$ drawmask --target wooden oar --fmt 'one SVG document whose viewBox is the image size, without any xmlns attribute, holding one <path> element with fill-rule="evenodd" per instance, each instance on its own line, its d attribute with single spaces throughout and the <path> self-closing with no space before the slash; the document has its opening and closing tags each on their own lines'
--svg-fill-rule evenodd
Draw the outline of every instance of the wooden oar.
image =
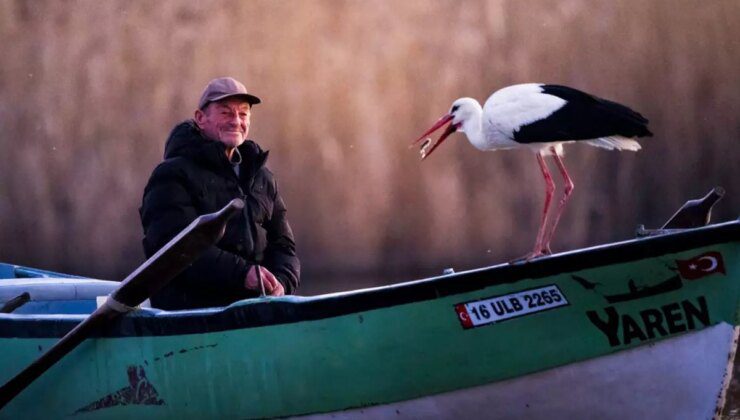
<svg viewBox="0 0 740 420">
<path fill-rule="evenodd" d="M 7 301 L 0 309 L 0 313 L 10 313 L 21 306 L 30 301 L 30 294 L 27 292 L 23 292 L 23 293 Z"/>
<path fill-rule="evenodd" d="M 121 284 L 108 298 L 105 303 L 63 337 L 59 341 L 40 357 L 0 388 L 0 410 L 4 406 L 47 370 L 102 326 L 121 315 L 130 311 L 159 290 L 197 258 L 206 248 L 218 241 L 223 234 L 228 220 L 244 208 L 243 200 L 235 199 L 217 213 L 200 216 L 161 249 L 127 277 Z"/>
</svg>

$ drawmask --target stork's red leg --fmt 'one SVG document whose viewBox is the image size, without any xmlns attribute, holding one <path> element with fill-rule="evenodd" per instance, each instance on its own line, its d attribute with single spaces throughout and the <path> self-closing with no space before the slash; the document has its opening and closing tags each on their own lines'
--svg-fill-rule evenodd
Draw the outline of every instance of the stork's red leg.
<svg viewBox="0 0 740 420">
<path fill-rule="evenodd" d="M 545 234 L 547 222 L 547 217 L 555 187 L 554 182 L 542 155 L 537 152 L 537 160 L 546 183 L 546 190 L 545 201 L 540 225 L 535 245 L 533 251 L 520 258 L 515 259 L 511 261 L 512 263 L 524 260 L 529 260 L 543 255 L 543 242 Z"/>
<path fill-rule="evenodd" d="M 543 254 L 543 243 L 545 236 L 548 212 L 551 204 L 553 194 L 555 189 L 555 185 L 549 170 L 542 154 L 537 153 L 537 160 L 546 183 L 546 190 L 545 201 L 541 220 L 541 224 L 539 229 L 535 246 L 533 253 L 530 259 Z"/>
<path fill-rule="evenodd" d="M 574 184 L 568 174 L 561 157 L 557 154 L 555 149 L 551 148 L 553 156 L 564 181 L 564 193 L 562 198 L 560 201 L 550 228 L 543 241 L 543 251 L 547 253 L 551 253 L 550 248 L 550 243 L 557 225 L 567 202 L 574 188 Z"/>
</svg>

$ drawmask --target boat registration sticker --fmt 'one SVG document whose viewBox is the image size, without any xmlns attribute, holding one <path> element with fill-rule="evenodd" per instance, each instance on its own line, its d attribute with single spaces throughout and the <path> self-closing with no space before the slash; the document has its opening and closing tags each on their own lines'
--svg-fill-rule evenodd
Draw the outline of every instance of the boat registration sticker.
<svg viewBox="0 0 740 420">
<path fill-rule="evenodd" d="M 500 322 L 527 315 L 569 305 L 565 296 L 555 284 L 505 295 L 488 298 L 480 300 L 462 303 L 455 305 L 455 310 L 463 328 L 467 329 Z"/>
</svg>

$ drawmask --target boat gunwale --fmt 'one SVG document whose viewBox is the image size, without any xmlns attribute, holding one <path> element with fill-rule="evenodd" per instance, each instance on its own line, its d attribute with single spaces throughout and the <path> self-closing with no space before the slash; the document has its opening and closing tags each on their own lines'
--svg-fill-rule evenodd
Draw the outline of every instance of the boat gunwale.
<svg viewBox="0 0 740 420">
<path fill-rule="evenodd" d="M 164 336 L 207 333 L 319 320 L 466 293 L 497 285 L 512 283 L 527 279 L 535 279 L 607 265 L 615 264 L 680 252 L 696 248 L 740 240 L 740 219 L 680 232 L 651 237 L 639 238 L 556 254 L 525 263 L 503 264 L 378 287 L 308 297 L 290 296 L 275 298 L 259 298 L 240 301 L 226 307 L 179 311 L 142 310 L 121 318 L 106 330 L 95 333 L 92 337 Z M 0 314 L 0 338 L 58 338 L 70 331 L 86 315 L 44 316 L 36 315 Z"/>
</svg>

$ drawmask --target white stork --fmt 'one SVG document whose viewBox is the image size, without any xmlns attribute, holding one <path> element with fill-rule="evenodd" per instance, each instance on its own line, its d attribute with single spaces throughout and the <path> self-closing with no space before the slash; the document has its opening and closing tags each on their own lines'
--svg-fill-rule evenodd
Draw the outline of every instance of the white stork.
<svg viewBox="0 0 740 420">
<path fill-rule="evenodd" d="M 534 83 L 527 83 L 502 88 L 491 95 L 482 108 L 476 100 L 471 98 L 461 98 L 454 101 L 449 111 L 418 139 L 413 142 L 412 146 L 426 138 L 421 148 L 422 160 L 429 156 L 449 135 L 457 131 L 464 132 L 473 146 L 482 151 L 493 151 L 501 149 L 528 148 L 534 152 L 546 183 L 546 192 L 544 208 L 534 250 L 522 258 L 528 260 L 551 253 L 550 244 L 557 224 L 574 186 L 562 160 L 563 144 L 577 141 L 610 150 L 625 150 L 636 151 L 641 148 L 635 138 L 653 135 L 647 127 L 648 120 L 637 112 L 623 105 L 565 86 Z M 553 180 L 543 157 L 551 155 L 564 179 L 564 193 L 548 230 L 548 213 L 555 188 Z M 430 147 L 431 139 L 426 137 L 449 122 L 449 124 L 436 142 Z"/>
</svg>

